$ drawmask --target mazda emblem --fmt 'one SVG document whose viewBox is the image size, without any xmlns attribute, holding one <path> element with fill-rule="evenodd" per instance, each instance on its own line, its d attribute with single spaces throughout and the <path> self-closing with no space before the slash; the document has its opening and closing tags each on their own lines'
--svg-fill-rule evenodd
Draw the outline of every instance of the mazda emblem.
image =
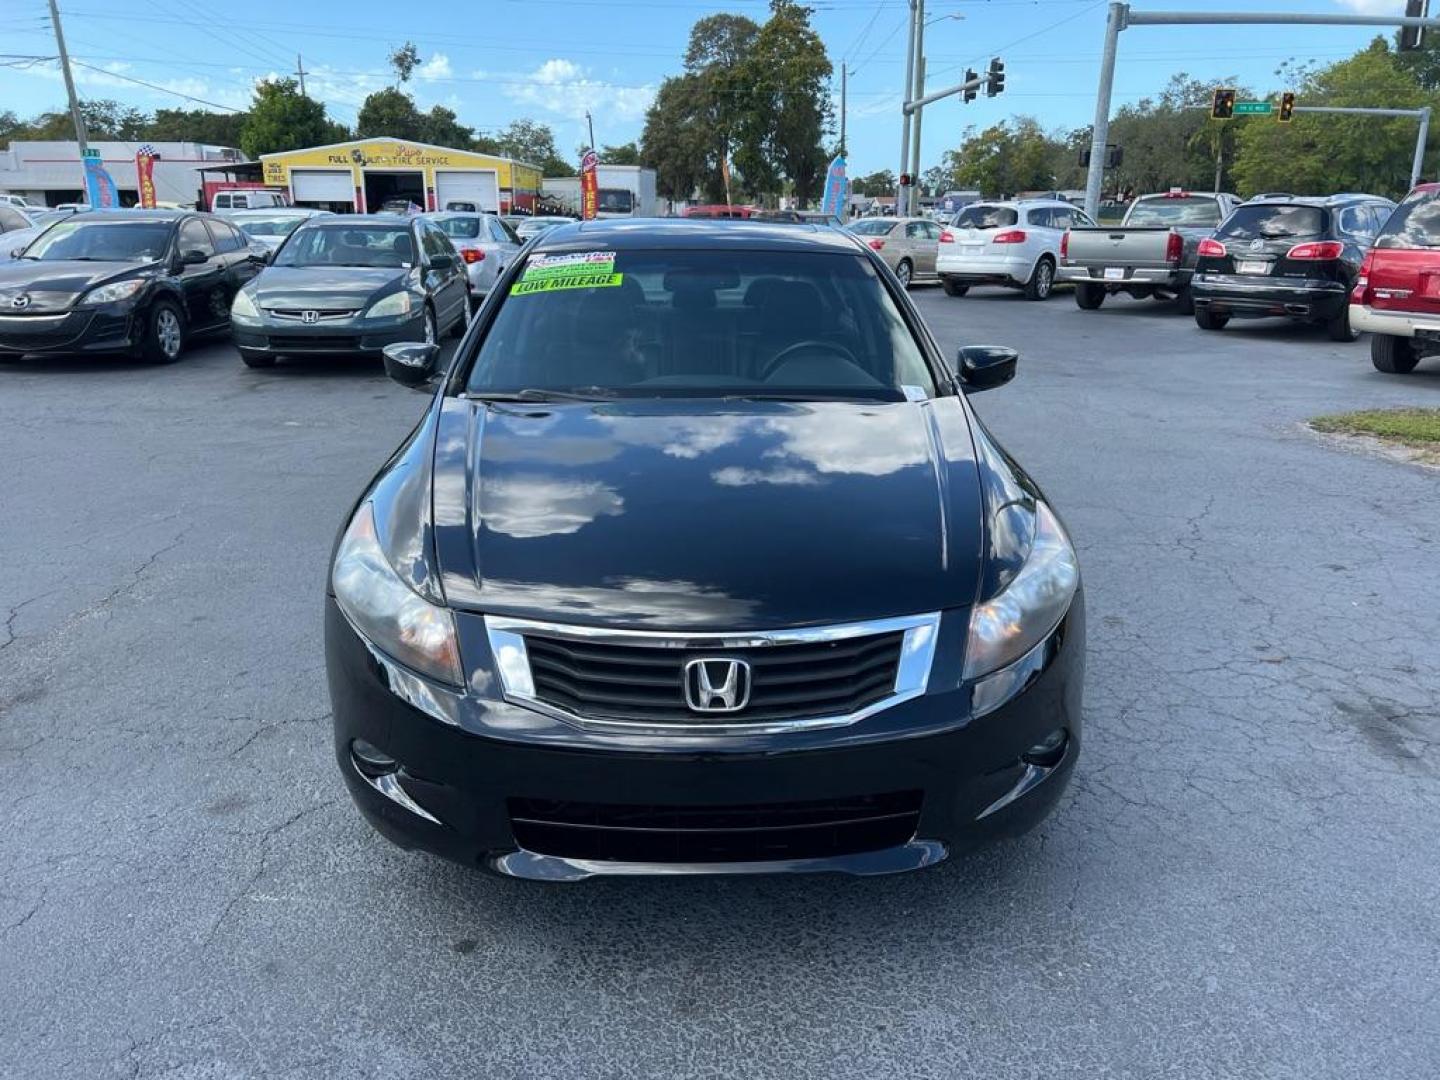
<svg viewBox="0 0 1440 1080">
<path fill-rule="evenodd" d="M 31 297 L 25 293 L 14 297 L 11 302 L 13 308 L 22 309 L 28 307 L 31 302 Z"/>
<path fill-rule="evenodd" d="M 306 310 L 301 313 L 301 321 L 305 324 L 315 324 L 319 319 L 320 315 L 318 311 L 314 310 Z"/>
<path fill-rule="evenodd" d="M 751 690 L 751 667 L 747 661 L 729 658 L 700 658 L 686 662 L 683 671 L 684 688 L 686 704 L 692 711 L 704 713 L 727 713 L 739 711 L 748 704 Z"/>
</svg>

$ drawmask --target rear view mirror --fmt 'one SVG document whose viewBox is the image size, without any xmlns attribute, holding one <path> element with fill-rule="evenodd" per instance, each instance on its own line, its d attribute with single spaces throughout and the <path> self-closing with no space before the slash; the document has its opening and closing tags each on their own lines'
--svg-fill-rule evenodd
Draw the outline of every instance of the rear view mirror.
<svg viewBox="0 0 1440 1080">
<path fill-rule="evenodd" d="M 435 376 L 439 345 L 418 342 L 402 342 L 386 346 L 383 350 L 385 373 L 393 380 L 410 387 L 421 387 Z"/>
<path fill-rule="evenodd" d="M 430 268 L 436 270 L 447 270 L 452 269 L 455 265 L 455 259 L 451 256 L 447 254 L 437 254 L 430 257 Z"/>
<path fill-rule="evenodd" d="M 182 265 L 196 265 L 203 264 L 209 260 L 204 252 L 198 249 L 192 249 L 183 252 L 181 256 L 181 261 Z"/>
<path fill-rule="evenodd" d="M 986 345 L 969 345 L 958 348 L 956 360 L 956 369 L 965 392 L 975 392 L 996 388 L 1010 381 L 1015 376 L 1019 354 L 1013 349 L 1004 346 Z"/>
</svg>

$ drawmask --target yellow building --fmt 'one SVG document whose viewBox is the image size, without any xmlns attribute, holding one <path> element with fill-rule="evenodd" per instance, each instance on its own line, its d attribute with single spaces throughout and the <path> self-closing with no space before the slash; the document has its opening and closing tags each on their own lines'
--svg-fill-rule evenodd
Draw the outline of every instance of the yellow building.
<svg viewBox="0 0 1440 1080">
<path fill-rule="evenodd" d="M 466 204 L 463 208 L 499 212 L 521 209 L 532 211 L 540 188 L 541 169 L 502 157 L 396 139 L 374 138 L 260 156 L 264 184 L 289 190 L 293 204 L 342 212 L 375 213 L 389 200 L 406 200 L 426 210 L 445 210 L 451 203 Z"/>
</svg>

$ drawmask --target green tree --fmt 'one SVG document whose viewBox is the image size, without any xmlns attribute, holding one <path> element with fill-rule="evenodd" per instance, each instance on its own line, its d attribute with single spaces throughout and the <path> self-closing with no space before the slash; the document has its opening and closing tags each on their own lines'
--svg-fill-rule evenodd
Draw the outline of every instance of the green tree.
<svg viewBox="0 0 1440 1080">
<path fill-rule="evenodd" d="M 851 184 L 851 190 L 854 194 L 870 196 L 886 195 L 893 194 L 897 185 L 895 174 L 889 169 L 854 178 Z"/>
<path fill-rule="evenodd" d="M 249 157 L 341 141 L 349 135 L 346 129 L 328 118 L 324 104 L 300 94 L 297 81 L 289 77 L 257 82 L 251 107 L 240 131 L 240 147 Z"/>
<path fill-rule="evenodd" d="M 721 143 L 699 118 L 708 114 L 714 104 L 700 76 L 689 74 L 665 79 L 661 84 L 654 102 L 648 111 L 641 138 L 641 162 L 657 171 L 657 192 L 675 202 L 686 200 L 698 189 L 711 202 L 723 201 L 724 193 L 719 167 Z"/>
<path fill-rule="evenodd" d="M 394 50 L 388 57 L 388 61 L 395 71 L 399 83 L 408 82 L 421 61 L 417 48 L 413 43 L 407 40 L 402 46 Z"/>
<path fill-rule="evenodd" d="M 368 95 L 362 104 L 357 116 L 356 135 L 360 138 L 380 137 L 413 140 L 421 140 L 424 118 L 418 110 L 412 97 L 403 91 L 395 88 L 385 88 Z"/>
<path fill-rule="evenodd" d="M 1123 147 L 1123 165 L 1109 174 L 1109 183 L 1117 192 L 1132 189 L 1138 193 L 1168 190 L 1172 185 L 1198 190 L 1215 190 L 1219 165 L 1219 191 L 1231 188 L 1237 127 L 1246 121 L 1213 121 L 1207 110 L 1217 85 L 1237 88 L 1241 96 L 1251 95 L 1232 78 L 1204 84 L 1180 72 L 1172 77 L 1156 98 L 1146 98 L 1118 110 L 1111 123 L 1108 141 Z M 1089 131 L 1085 130 L 1080 144 L 1089 148 Z"/>
<path fill-rule="evenodd" d="M 776 176 L 787 180 L 802 209 L 819 193 L 829 156 L 822 143 L 831 128 L 829 81 L 833 69 L 821 39 L 809 23 L 813 9 L 790 0 L 771 0 L 771 16 L 761 28 L 742 67 L 751 91 L 743 97 L 744 111 L 740 126 L 741 148 L 735 159 L 752 182 L 771 187 Z"/>
<path fill-rule="evenodd" d="M 145 138 L 152 141 L 187 141 L 219 146 L 240 147 L 243 128 L 248 118 L 248 113 L 220 113 L 203 110 L 167 109 L 157 109 L 144 134 Z"/>
<path fill-rule="evenodd" d="M 489 152 L 495 152 L 520 161 L 539 166 L 546 177 L 574 175 L 577 171 L 574 165 L 560 156 L 557 149 L 552 129 L 545 124 L 526 118 L 514 120 L 495 137 L 487 142 L 493 149 Z"/>
<path fill-rule="evenodd" d="M 611 145 L 602 146 L 599 152 L 600 161 L 605 164 L 622 165 L 640 165 L 640 149 L 635 141 L 623 144 L 611 146 Z"/>
<path fill-rule="evenodd" d="M 443 147 L 465 150 L 475 148 L 475 135 L 473 129 L 459 123 L 456 112 L 437 104 L 431 108 L 428 113 L 421 115 L 418 129 L 420 141 Z"/>
<path fill-rule="evenodd" d="M 1414 119 L 1299 113 L 1289 125 L 1266 118 L 1238 121 L 1236 158 L 1233 172 L 1242 194 L 1271 188 L 1312 195 L 1350 190 L 1397 196 L 1407 191 L 1416 135 Z M 1398 60 L 1383 37 L 1377 37 L 1364 49 L 1349 58 L 1323 68 L 1307 71 L 1292 87 L 1303 105 L 1417 107 L 1440 104 L 1435 94 L 1417 82 L 1414 68 Z"/>
<path fill-rule="evenodd" d="M 978 189 L 987 196 L 1013 195 L 1026 191 L 1049 190 L 1057 187 L 1056 167 L 1064 151 L 1064 137 L 1049 136 L 1033 117 L 1022 116 L 1012 120 L 1003 121 L 979 133 L 972 127 L 967 128 L 960 149 L 945 154 L 943 167 L 947 169 L 957 187 Z"/>
</svg>

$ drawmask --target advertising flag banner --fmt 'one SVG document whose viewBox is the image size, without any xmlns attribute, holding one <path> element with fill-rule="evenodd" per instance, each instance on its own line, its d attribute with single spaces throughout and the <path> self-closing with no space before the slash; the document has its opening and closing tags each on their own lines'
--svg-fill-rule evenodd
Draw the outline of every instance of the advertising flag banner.
<svg viewBox="0 0 1440 1080">
<path fill-rule="evenodd" d="M 113 208 L 119 206 L 118 191 L 112 177 L 104 167 L 98 151 L 91 151 L 83 161 L 88 201 L 92 208 Z"/>
<path fill-rule="evenodd" d="M 843 156 L 837 155 L 830 164 L 827 174 L 821 205 L 821 212 L 839 217 L 843 216 L 843 212 L 848 196 L 848 179 L 846 175 L 846 162 Z"/>
<path fill-rule="evenodd" d="M 136 160 L 137 186 L 140 208 L 151 209 L 156 207 L 156 193 L 153 180 L 153 165 L 157 155 L 154 147 L 147 143 L 137 149 Z"/>
<path fill-rule="evenodd" d="M 598 155 L 593 149 L 585 153 L 581 165 L 581 207 L 583 220 L 594 220 L 598 215 Z"/>
</svg>

